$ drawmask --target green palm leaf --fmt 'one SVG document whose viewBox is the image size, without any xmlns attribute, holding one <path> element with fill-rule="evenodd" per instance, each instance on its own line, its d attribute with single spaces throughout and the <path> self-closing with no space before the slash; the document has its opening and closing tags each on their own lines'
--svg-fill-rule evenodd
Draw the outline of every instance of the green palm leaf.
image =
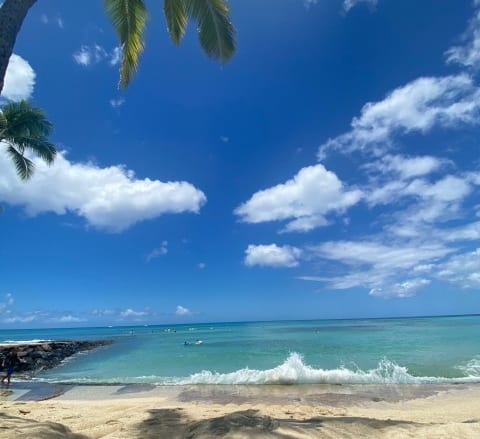
<svg viewBox="0 0 480 439">
<path fill-rule="evenodd" d="M 5 132 L 7 128 L 7 121 L 2 111 L 0 111 L 0 141 L 2 141 L 5 135 Z"/>
<path fill-rule="evenodd" d="M 119 85 L 123 88 L 127 87 L 133 75 L 137 71 L 140 56 L 144 48 L 144 36 L 146 24 L 148 17 L 148 12 L 143 0 L 104 0 L 104 4 L 107 14 L 112 22 L 113 26 L 119 37 L 122 50 L 122 58 L 120 70 L 120 80 Z"/>
<path fill-rule="evenodd" d="M 18 148 L 19 152 L 23 154 L 25 150 L 29 150 L 42 159 L 50 166 L 53 162 L 57 153 L 55 146 L 51 143 L 45 138 L 41 137 L 42 138 L 16 136 L 15 139 L 12 139 L 12 143 Z"/>
<path fill-rule="evenodd" d="M 3 115 L 6 121 L 6 125 L 5 136 L 10 136 L 20 134 L 27 136 L 47 136 L 50 134 L 52 127 L 52 123 L 48 120 L 46 115 L 41 109 L 32 107 L 27 101 L 23 100 L 19 102 L 12 102 L 5 105 L 2 109 Z"/>
<path fill-rule="evenodd" d="M 185 33 L 187 26 L 188 19 L 185 2 L 184 0 L 164 0 L 164 12 L 167 22 L 168 30 L 171 37 L 174 43 L 178 45 Z"/>
<path fill-rule="evenodd" d="M 197 22 L 198 26 L 199 39 L 202 47 L 209 57 L 225 62 L 229 60 L 235 51 L 235 31 L 229 16 L 229 9 L 225 0 L 185 0 L 186 2 L 188 15 Z"/>
<path fill-rule="evenodd" d="M 9 145 L 7 149 L 7 153 L 9 154 L 13 161 L 18 175 L 19 175 L 22 180 L 28 180 L 33 175 L 34 169 L 34 165 L 32 161 L 27 158 L 13 147 L 14 146 Z"/>
<path fill-rule="evenodd" d="M 52 129 L 52 125 L 45 114 L 41 109 L 32 106 L 26 101 L 20 101 L 6 104 L 0 113 L 0 140 L 8 145 L 6 151 L 12 160 L 16 169 L 17 173 L 21 179 L 26 180 L 30 178 L 34 172 L 34 163 L 24 155 L 26 151 L 30 151 L 40 158 L 49 165 L 53 163 L 57 152 L 55 146 L 48 140 L 47 136 Z"/>
</svg>

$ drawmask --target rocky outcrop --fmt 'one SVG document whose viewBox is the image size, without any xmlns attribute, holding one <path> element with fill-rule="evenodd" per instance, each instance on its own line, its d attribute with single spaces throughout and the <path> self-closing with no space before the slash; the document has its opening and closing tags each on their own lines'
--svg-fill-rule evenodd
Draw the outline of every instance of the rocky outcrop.
<svg viewBox="0 0 480 439">
<path fill-rule="evenodd" d="M 79 352 L 92 350 L 98 347 L 112 344 L 112 340 L 101 340 L 97 341 L 50 341 L 31 343 L 12 344 L 0 346 L 0 365 L 6 355 L 13 349 L 17 349 L 18 356 L 23 362 L 16 367 L 17 372 L 30 375 L 39 370 L 52 368 L 56 366 L 66 358 L 71 356 Z"/>
</svg>

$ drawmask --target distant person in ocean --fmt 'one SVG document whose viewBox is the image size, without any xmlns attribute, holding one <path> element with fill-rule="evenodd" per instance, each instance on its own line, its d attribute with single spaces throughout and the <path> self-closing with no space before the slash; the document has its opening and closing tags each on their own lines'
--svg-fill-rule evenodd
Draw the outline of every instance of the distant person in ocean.
<svg viewBox="0 0 480 439">
<path fill-rule="evenodd" d="M 6 379 L 9 386 L 11 380 L 11 376 L 15 368 L 20 364 L 26 362 L 22 360 L 18 357 L 17 351 L 14 347 L 4 359 L 2 363 L 2 367 L 6 369 L 6 375 L 2 377 L 1 382 L 4 385 Z"/>
</svg>

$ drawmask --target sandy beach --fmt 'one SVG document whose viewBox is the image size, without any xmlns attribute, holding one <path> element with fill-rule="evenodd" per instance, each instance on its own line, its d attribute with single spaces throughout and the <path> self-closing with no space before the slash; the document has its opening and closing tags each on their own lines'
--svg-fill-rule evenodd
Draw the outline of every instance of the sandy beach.
<svg viewBox="0 0 480 439">
<path fill-rule="evenodd" d="M 57 396 L 40 401 L 29 400 L 29 388 L 2 390 L 0 422 L 0 438 L 88 439 L 113 438 L 137 439 L 160 438 L 210 438 L 214 437 L 237 438 L 414 438 L 480 438 L 480 385 L 420 386 L 213 386 L 159 387 L 147 385 L 131 386 L 71 386 L 64 389 Z"/>
</svg>

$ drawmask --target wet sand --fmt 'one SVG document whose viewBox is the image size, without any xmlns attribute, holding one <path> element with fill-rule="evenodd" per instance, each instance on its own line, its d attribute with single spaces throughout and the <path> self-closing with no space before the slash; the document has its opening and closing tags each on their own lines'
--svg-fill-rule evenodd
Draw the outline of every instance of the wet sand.
<svg viewBox="0 0 480 439">
<path fill-rule="evenodd" d="M 105 386 L 51 385 L 15 382 L 10 389 L 1 388 L 0 438 L 43 438 L 47 439 L 68 438 L 74 439 L 105 438 L 145 439 L 154 438 L 277 438 L 480 438 L 480 385 L 389 385 L 333 386 L 323 385 L 281 386 L 205 386 L 159 387 L 151 385 L 115 385 Z"/>
</svg>

